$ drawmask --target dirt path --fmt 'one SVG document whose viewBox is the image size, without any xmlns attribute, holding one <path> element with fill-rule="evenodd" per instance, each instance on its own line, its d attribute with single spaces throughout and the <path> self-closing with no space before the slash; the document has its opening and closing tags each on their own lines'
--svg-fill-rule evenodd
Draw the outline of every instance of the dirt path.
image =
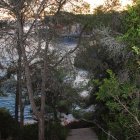
<svg viewBox="0 0 140 140">
<path fill-rule="evenodd" d="M 89 128 L 83 128 L 79 129 L 72 129 L 67 139 L 68 140 L 98 140 L 97 136 L 96 135 L 93 130 L 92 130 Z"/>
</svg>

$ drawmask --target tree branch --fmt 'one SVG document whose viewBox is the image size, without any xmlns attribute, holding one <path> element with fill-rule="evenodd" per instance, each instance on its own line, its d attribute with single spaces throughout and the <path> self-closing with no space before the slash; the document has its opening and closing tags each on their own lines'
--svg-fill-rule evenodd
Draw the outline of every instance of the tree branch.
<svg viewBox="0 0 140 140">
<path fill-rule="evenodd" d="M 82 37 L 83 34 L 87 26 L 88 25 L 85 25 L 82 30 L 79 36 L 79 39 L 76 47 L 65 54 L 54 66 L 51 67 L 56 67 L 69 55 L 75 52 L 79 47 L 81 43 Z"/>
</svg>

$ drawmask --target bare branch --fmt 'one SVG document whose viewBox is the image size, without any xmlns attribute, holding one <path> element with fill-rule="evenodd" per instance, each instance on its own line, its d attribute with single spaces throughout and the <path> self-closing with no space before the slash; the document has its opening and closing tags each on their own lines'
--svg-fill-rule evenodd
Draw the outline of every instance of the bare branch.
<svg viewBox="0 0 140 140">
<path fill-rule="evenodd" d="M 82 30 L 79 36 L 79 41 L 78 39 L 77 46 L 76 47 L 65 54 L 53 67 L 55 67 L 59 65 L 67 56 L 75 52 L 79 47 L 81 43 L 82 37 L 83 34 L 87 26 L 88 25 L 85 25 Z"/>
<path fill-rule="evenodd" d="M 120 97 L 116 97 L 112 96 L 125 110 L 126 111 L 133 117 L 140 127 L 140 121 L 139 121 L 137 116 L 132 113 L 127 107 L 127 106 L 122 103 L 119 98 Z"/>
</svg>

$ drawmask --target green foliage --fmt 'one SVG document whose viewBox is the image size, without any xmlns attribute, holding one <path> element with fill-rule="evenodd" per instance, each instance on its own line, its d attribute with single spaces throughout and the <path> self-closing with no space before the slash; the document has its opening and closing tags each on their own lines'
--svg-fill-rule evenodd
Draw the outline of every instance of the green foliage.
<svg viewBox="0 0 140 140">
<path fill-rule="evenodd" d="M 107 101 L 106 103 L 109 108 L 119 109 L 120 111 L 120 103 L 117 101 L 120 100 L 124 103 L 127 104 L 128 102 L 127 99 L 134 97 L 136 98 L 136 94 L 138 90 L 134 84 L 128 82 L 122 83 L 118 80 L 114 73 L 110 70 L 107 70 L 108 74 L 109 74 L 110 78 L 107 78 L 103 80 L 103 84 L 99 87 L 99 92 L 97 94 L 97 99 L 105 101 Z M 131 106 L 132 104 L 131 108 L 134 104 L 137 104 L 137 108 L 138 106 L 138 100 L 134 100 L 132 101 L 131 102 Z M 136 102 L 134 103 L 133 101 L 134 101 Z M 130 105 L 130 101 L 129 103 Z M 111 100 L 112 99 L 114 100 Z"/>
<path fill-rule="evenodd" d="M 109 110 L 109 114 L 107 114 L 108 118 L 104 118 L 105 121 L 107 122 L 109 129 L 115 136 L 121 139 L 128 139 L 126 138 L 131 137 L 132 139 L 136 138 L 139 134 L 139 125 L 135 118 L 136 116 L 139 120 L 140 118 L 139 105 L 138 90 L 135 85 L 135 84 L 128 82 L 121 83 L 114 73 L 110 70 L 108 70 L 107 73 L 109 74 L 109 78 L 104 79 L 102 85 L 100 85 L 99 90 L 99 91 L 97 94 L 97 99 L 105 102 L 105 104 Z M 120 133 L 123 133 L 121 137 L 119 137 L 116 135 Z"/>
<path fill-rule="evenodd" d="M 91 112 L 86 112 L 83 114 L 83 118 L 87 120 L 92 120 L 93 116 L 93 113 Z"/>
<path fill-rule="evenodd" d="M 92 15 L 87 15 L 84 17 L 81 15 L 77 15 L 80 17 L 79 20 L 82 24 L 88 24 L 89 30 L 98 28 L 101 26 L 107 27 L 109 26 L 114 31 L 125 34 L 121 37 L 128 47 L 125 47 L 127 57 L 121 58 L 119 54 L 117 55 L 118 59 L 109 58 L 111 54 L 107 54 L 104 48 L 99 46 L 100 45 L 97 40 L 98 44 L 90 46 L 89 43 L 92 40 L 84 40 L 83 47 L 79 51 L 75 59 L 75 66 L 79 68 L 85 69 L 94 75 L 94 78 L 98 78 L 97 80 L 93 80 L 93 87 L 90 99 L 90 104 L 96 104 L 95 113 L 95 118 L 93 114 L 93 116 L 107 131 L 110 130 L 112 135 L 114 135 L 117 139 L 122 140 L 128 140 L 128 139 L 132 140 L 139 139 L 139 128 L 138 121 L 140 120 L 139 101 L 139 90 L 138 83 L 135 79 L 139 78 L 140 58 L 140 40 L 139 42 L 140 34 L 140 0 L 137 0 L 137 4 L 133 6 L 128 8 L 128 11 L 123 12 L 118 14 L 118 13 L 112 11 L 106 13 L 101 10 L 103 9 L 97 9 L 96 14 Z M 124 81 L 121 77 L 120 71 L 124 70 L 128 70 L 128 76 L 129 78 Z M 78 111 L 74 114 L 80 118 L 80 113 Z M 111 69 L 114 71 L 108 70 L 106 74 L 106 69 Z M 92 41 L 98 37 L 99 36 L 95 36 Z M 112 50 L 116 51 L 114 47 Z M 135 118 L 139 119 L 137 122 Z M 114 14 L 115 18 L 113 19 Z M 125 18 L 122 20 L 120 19 Z"/>
<path fill-rule="evenodd" d="M 117 81 L 116 76 L 115 78 L 115 74 L 111 73 L 113 72 L 109 70 L 107 71 L 111 78 L 111 80 L 105 79 L 103 80 L 104 84 L 101 86 L 100 86 L 99 90 L 100 92 L 98 94 L 97 99 L 101 99 L 102 100 L 110 98 L 113 92 L 113 95 L 115 95 L 119 94 L 118 88 L 119 84 Z"/>
<path fill-rule="evenodd" d="M 123 38 L 130 46 L 131 47 L 135 46 L 139 47 L 139 42 L 140 44 L 139 40 L 140 34 L 140 14 L 139 16 L 140 9 L 140 5 L 139 0 L 138 0 L 136 5 L 129 7 L 128 6 L 128 10 L 124 20 L 124 24 L 125 34 L 124 33 Z"/>
<path fill-rule="evenodd" d="M 59 100 L 58 107 L 58 108 L 60 112 L 68 113 L 70 108 L 70 103 L 69 102 L 65 100 L 61 100 L 60 102 Z"/>
<path fill-rule="evenodd" d="M 140 55 L 140 48 L 139 48 L 135 46 L 133 46 L 132 49 L 135 54 L 136 52 L 136 55 Z"/>
<path fill-rule="evenodd" d="M 140 40 L 139 42 L 140 34 L 140 13 L 139 15 L 140 11 L 140 0 L 136 0 L 136 4 L 133 6 L 128 7 L 127 13 L 123 21 L 124 31 L 124 35 L 122 37 L 123 40 L 126 41 L 127 45 L 128 44 L 129 49 L 133 51 L 134 53 L 135 54 L 136 54 L 134 58 L 131 58 L 132 61 L 132 59 L 137 60 L 135 61 L 139 64 L 140 48 Z"/>
<path fill-rule="evenodd" d="M 81 110 L 73 110 L 73 112 L 72 113 L 75 118 L 78 119 L 82 118 Z"/>
<path fill-rule="evenodd" d="M 136 90 L 136 86 L 130 83 L 121 83 L 116 76 L 111 70 L 107 70 L 107 74 L 108 73 L 110 77 L 109 79 L 107 78 L 103 80 L 103 84 L 100 86 L 98 96 L 97 98 L 103 100 L 107 98 L 120 96 L 125 99 L 129 96 L 129 97 L 132 96 L 133 92 L 137 91 Z"/>
<path fill-rule="evenodd" d="M 46 133 L 47 140 L 66 140 L 66 138 L 68 134 L 69 130 L 66 128 L 60 125 L 60 123 L 51 123 L 50 125 L 48 124 L 49 125 L 48 129 L 45 130 L 47 130 Z"/>
<path fill-rule="evenodd" d="M 95 125 L 93 130 L 96 132 L 96 133 L 98 137 L 99 140 L 107 140 L 107 136 L 103 131 L 99 131 L 101 130 L 97 127 Z"/>
<path fill-rule="evenodd" d="M 5 139 L 9 137 L 16 137 L 16 136 L 18 132 L 18 125 L 17 124 L 12 117 L 8 111 L 2 108 L 0 110 L 0 131 L 1 137 Z"/>
<path fill-rule="evenodd" d="M 127 64 L 131 74 L 131 80 L 135 80 L 135 79 L 140 73 L 139 74 L 140 62 L 140 40 L 139 42 L 140 34 L 140 13 L 139 15 L 140 11 L 140 0 L 136 0 L 135 3 L 135 5 L 131 6 L 129 6 L 125 16 L 123 20 L 122 20 L 124 31 L 124 33 L 121 38 L 122 38 L 123 42 L 124 40 L 128 46 L 127 45 L 128 50 L 132 53 L 131 54 L 133 53 L 134 54 L 130 56 L 128 60 L 128 64 Z"/>
<path fill-rule="evenodd" d="M 122 22 L 121 20 L 125 14 L 123 13 L 121 13 L 114 11 L 105 12 L 100 9 L 100 8 L 99 6 L 94 14 L 90 14 L 82 15 L 83 14 L 76 15 L 75 21 L 82 24 L 83 25 L 87 25 L 87 31 L 91 32 L 93 28 L 99 28 L 103 26 L 104 27 L 109 27 L 114 30 L 117 31 L 121 32 L 122 30 Z"/>
</svg>

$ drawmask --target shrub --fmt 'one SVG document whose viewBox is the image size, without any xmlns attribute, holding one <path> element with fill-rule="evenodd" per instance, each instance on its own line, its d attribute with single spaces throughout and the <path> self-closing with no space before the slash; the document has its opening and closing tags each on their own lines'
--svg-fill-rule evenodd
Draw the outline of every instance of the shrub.
<svg viewBox="0 0 140 140">
<path fill-rule="evenodd" d="M 0 130 L 1 138 L 4 139 L 8 138 L 9 137 L 15 137 L 18 132 L 18 125 L 17 124 L 8 111 L 3 108 L 1 108 L 0 111 Z"/>
<path fill-rule="evenodd" d="M 48 128 L 46 132 L 47 135 L 46 136 L 47 140 L 65 140 L 67 136 L 69 131 L 68 130 L 68 129 L 61 125 L 59 124 L 61 123 L 57 123 L 53 122 L 55 123 L 51 123 Z"/>
<path fill-rule="evenodd" d="M 46 123 L 45 136 L 46 140 L 65 140 L 68 134 L 68 129 L 67 129 L 64 127 L 59 124 L 61 123 L 56 123 L 48 122 L 50 123 Z M 21 132 L 21 139 L 24 140 L 38 140 L 38 124 L 36 123 L 37 124 L 32 124 L 26 125 L 24 126 Z"/>
<path fill-rule="evenodd" d="M 22 128 L 21 133 L 21 139 L 24 140 L 38 140 L 38 128 L 37 124 L 28 124 L 30 125 L 26 125 Z"/>
</svg>

